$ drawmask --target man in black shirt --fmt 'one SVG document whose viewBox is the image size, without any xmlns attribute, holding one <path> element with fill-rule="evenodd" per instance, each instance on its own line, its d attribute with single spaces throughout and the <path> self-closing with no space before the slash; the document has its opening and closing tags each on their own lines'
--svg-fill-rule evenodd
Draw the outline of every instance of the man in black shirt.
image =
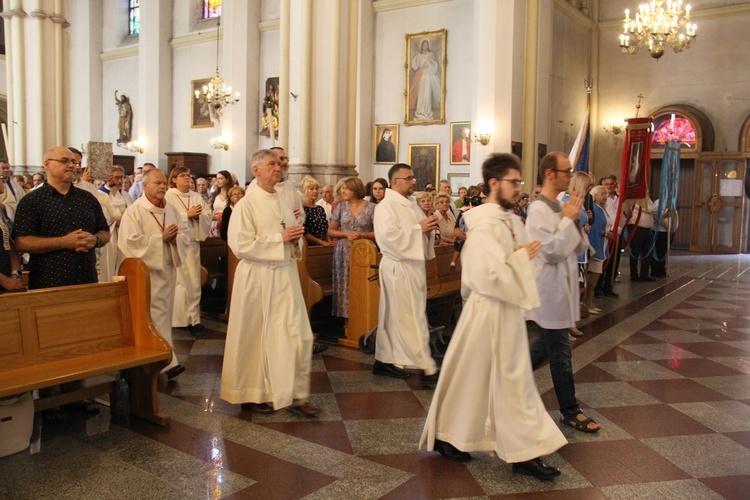
<svg viewBox="0 0 750 500">
<path fill-rule="evenodd" d="M 29 288 L 35 289 L 97 282 L 95 248 L 104 246 L 110 240 L 110 232 L 99 202 L 89 193 L 72 185 L 75 175 L 76 159 L 72 152 L 64 147 L 53 147 L 44 154 L 44 166 L 47 176 L 47 182 L 20 200 L 16 214 L 13 235 L 18 251 L 30 253 Z"/>
</svg>

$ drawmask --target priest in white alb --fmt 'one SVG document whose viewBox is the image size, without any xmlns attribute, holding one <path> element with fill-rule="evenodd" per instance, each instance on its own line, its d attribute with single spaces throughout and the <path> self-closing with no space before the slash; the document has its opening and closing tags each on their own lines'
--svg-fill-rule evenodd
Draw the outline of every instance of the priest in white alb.
<svg viewBox="0 0 750 500">
<path fill-rule="evenodd" d="M 111 170 L 106 185 L 99 188 L 101 192 L 108 196 L 109 202 L 109 209 L 111 218 L 110 223 L 110 231 L 112 236 L 109 243 L 102 248 L 102 265 L 108 265 L 110 270 L 109 272 L 111 276 L 116 275 L 123 259 L 117 243 L 119 234 L 119 227 L 121 218 L 128 206 L 133 205 L 133 200 L 128 193 L 122 190 L 122 185 L 125 174 L 123 166 L 114 165 Z"/>
<path fill-rule="evenodd" d="M 383 255 L 379 266 L 380 296 L 375 358 L 372 374 L 397 378 L 408 378 L 410 373 L 402 368 L 415 368 L 420 370 L 421 384 L 425 387 L 434 387 L 438 377 L 438 370 L 429 348 L 429 328 L 426 315 L 426 282 L 425 261 L 434 258 L 434 232 L 438 225 L 438 217 L 434 215 L 427 217 L 409 196 L 414 192 L 416 181 L 412 168 L 406 164 L 396 164 L 389 170 L 390 189 L 386 189 L 384 198 L 377 206 L 374 217 L 374 229 L 376 241 Z"/>
<path fill-rule="evenodd" d="M 172 315 L 172 327 L 181 328 L 188 328 L 192 335 L 196 335 L 204 328 L 200 321 L 201 279 L 200 242 L 205 240 L 208 236 L 212 219 L 212 212 L 199 193 L 190 190 L 190 170 L 183 166 L 176 166 L 171 171 L 169 177 L 170 188 L 167 192 L 165 198 L 167 203 L 177 209 L 183 222 L 189 227 L 189 235 L 190 239 L 186 257 L 181 266 L 177 267 L 177 279 L 175 292 L 174 307 Z"/>
<path fill-rule="evenodd" d="M 143 195 L 127 208 L 121 220 L 119 231 L 118 246 L 125 258 L 132 257 L 142 259 L 149 270 L 151 285 L 151 319 L 158 332 L 173 347 L 171 322 L 176 280 L 176 269 L 186 258 L 189 240 L 189 230 L 178 211 L 164 200 L 167 189 L 166 177 L 159 169 L 153 169 L 143 175 Z M 184 366 L 179 364 L 173 352 L 172 362 L 164 369 L 168 379 L 173 379 L 185 370 Z"/>
<path fill-rule="evenodd" d="M 280 181 L 282 168 L 277 154 L 270 150 L 259 150 L 253 154 L 251 163 L 256 185 L 233 209 L 228 232 L 228 244 L 239 260 L 235 273 L 221 379 L 220 398 L 234 404 L 242 404 L 243 409 L 266 414 L 285 407 L 290 407 L 311 418 L 321 411 L 309 404 L 311 356 L 313 338 L 295 262 L 302 257 L 301 239 L 305 230 L 275 190 L 275 185 Z"/>
<path fill-rule="evenodd" d="M 560 475 L 559 470 L 544 463 L 540 457 L 550 454 L 568 443 L 546 410 L 535 384 L 530 358 L 524 310 L 539 306 L 533 259 L 542 249 L 539 241 L 527 242 L 523 222 L 512 212 L 522 184 L 520 160 L 514 154 L 492 154 L 484 163 L 482 169 L 488 202 L 465 213 L 464 217 L 469 231 L 462 252 L 462 296 L 466 301 L 445 356 L 420 443 L 430 451 L 435 450 L 449 460 L 466 462 L 472 459 L 468 452 L 493 452 L 504 461 L 513 464 L 513 471 L 546 480 Z"/>
</svg>

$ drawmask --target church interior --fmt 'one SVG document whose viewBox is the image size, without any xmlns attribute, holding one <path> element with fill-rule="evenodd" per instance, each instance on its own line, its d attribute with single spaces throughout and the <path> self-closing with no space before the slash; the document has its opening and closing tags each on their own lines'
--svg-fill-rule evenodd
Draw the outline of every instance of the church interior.
<svg viewBox="0 0 750 500">
<path fill-rule="evenodd" d="M 597 179 L 620 174 L 628 118 L 652 117 L 655 129 L 647 182 L 651 199 L 659 198 L 665 143 L 660 132 L 681 143 L 675 207 L 680 219 L 667 261 L 668 276 L 652 282 L 630 282 L 624 250 L 616 297 L 597 300 L 603 311 L 582 320 L 572 353 L 577 395 L 583 409 L 603 427 L 596 435 L 560 427 L 569 443 L 546 460 L 563 472 L 554 482 L 514 475 L 509 465 L 488 454 L 474 454 L 470 463 L 454 463 L 417 447 L 432 396 L 415 378 L 399 380 L 372 377 L 373 359 L 330 313 L 330 297 L 312 307 L 310 323 L 327 350 L 312 357 L 311 400 L 323 412 L 313 419 L 282 410 L 270 415 L 254 414 L 219 399 L 219 389 L 226 334 L 226 245 L 217 238 L 203 245 L 201 261 L 211 277 L 204 291 L 205 329 L 196 337 L 175 328 L 174 354 L 187 371 L 176 382 L 158 381 L 158 404 L 171 420 L 165 427 L 138 418 L 112 419 L 106 395 L 96 417 L 67 409 L 61 422 L 37 424 L 36 448 L 0 458 L 0 498 L 10 498 L 746 498 L 750 483 L 750 314 L 750 52 L 743 41 L 750 18 L 750 0 L 693 0 L 686 39 L 672 39 L 661 49 L 626 36 L 628 20 L 644 13 L 636 0 L 408 0 L 2 0 L 3 44 L 0 59 L 0 152 L 16 174 L 43 172 L 43 152 L 56 144 L 88 150 L 90 143 L 104 144 L 128 174 L 149 161 L 166 173 L 178 164 L 205 178 L 227 170 L 243 185 L 253 179 L 250 159 L 257 149 L 282 146 L 290 157 L 289 179 L 298 184 L 308 174 L 324 185 L 354 175 L 366 182 L 385 176 L 395 162 L 412 164 L 422 185 L 448 180 L 454 190 L 481 182 L 481 163 L 492 152 L 513 152 L 521 158 L 526 193 L 538 185 L 539 160 L 550 151 L 571 152 L 583 123 L 589 124 L 588 169 Z M 545 406 L 556 423 L 560 417 L 549 371 L 544 365 L 533 373 Z M 428 310 L 447 312 L 446 332 L 454 325 L 461 298 L 455 294 L 428 302 Z M 424 55 L 435 64 L 429 85 L 417 80 L 412 65 Z M 9 351 L 0 328 L 0 364 Z M 394 146 L 382 154 L 378 144 L 386 137 Z M 652 3 L 676 8 L 678 0 Z"/>
</svg>

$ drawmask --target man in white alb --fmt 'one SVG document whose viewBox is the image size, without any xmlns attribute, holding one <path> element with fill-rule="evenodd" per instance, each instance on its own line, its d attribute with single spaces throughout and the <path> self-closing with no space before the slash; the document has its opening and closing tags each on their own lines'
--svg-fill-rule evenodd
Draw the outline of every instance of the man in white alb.
<svg viewBox="0 0 750 500">
<path fill-rule="evenodd" d="M 421 369 L 421 382 L 424 387 L 434 387 L 438 378 L 438 371 L 429 346 L 429 330 L 426 314 L 426 284 L 425 261 L 434 258 L 434 232 L 438 225 L 438 217 L 434 215 L 427 217 L 409 196 L 415 191 L 416 181 L 412 168 L 406 164 L 395 164 L 389 171 L 390 189 L 386 189 L 384 198 L 377 206 L 374 217 L 374 229 L 376 241 L 383 255 L 379 266 L 380 292 L 378 327 L 373 374 L 396 378 L 409 378 L 409 373 L 396 365 Z"/>
<path fill-rule="evenodd" d="M 313 338 L 295 262 L 302 257 L 301 239 L 305 231 L 274 187 L 281 179 L 281 165 L 276 151 L 260 150 L 254 153 L 251 162 L 256 186 L 233 207 L 228 234 L 228 244 L 239 260 L 235 274 L 221 379 L 220 397 L 233 404 L 239 404 L 253 412 L 267 414 L 284 407 L 290 407 L 309 417 L 321 412 L 309 403 L 311 356 Z"/>
</svg>

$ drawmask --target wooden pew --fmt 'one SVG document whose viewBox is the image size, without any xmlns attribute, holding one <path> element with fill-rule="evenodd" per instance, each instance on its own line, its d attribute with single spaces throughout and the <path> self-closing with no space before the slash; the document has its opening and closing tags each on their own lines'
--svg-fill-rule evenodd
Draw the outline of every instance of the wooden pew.
<svg viewBox="0 0 750 500">
<path fill-rule="evenodd" d="M 129 382 L 131 413 L 162 426 L 169 424 L 169 416 L 159 411 L 157 395 L 157 379 L 160 372 L 172 360 L 172 349 L 153 327 L 150 314 L 150 276 L 142 260 L 128 258 L 122 264 L 118 274 L 127 277 L 125 282 L 101 283 L 35 290 L 0 296 L 0 398 L 109 373 L 120 371 Z M 114 406 L 115 398 L 113 382 L 107 382 L 35 401 L 35 410 L 39 411 L 103 394 L 109 393 Z"/>
<path fill-rule="evenodd" d="M 373 329 L 377 328 L 380 286 L 378 279 L 370 279 L 377 275 L 378 270 L 370 267 L 379 263 L 382 256 L 377 250 L 375 244 L 368 240 L 356 240 L 353 245 L 350 255 L 349 319 L 346 331 L 346 338 L 338 340 L 340 344 L 352 347 L 358 347 L 359 338 Z M 453 254 L 453 247 L 435 247 L 436 258 L 425 262 L 428 300 L 460 294 L 460 261 L 454 270 L 449 269 Z M 452 308 L 445 308 L 449 318 Z"/>
<path fill-rule="evenodd" d="M 333 262 L 334 246 L 309 246 L 304 238 L 302 244 L 303 254 L 301 260 L 297 261 L 297 267 L 306 307 L 309 315 L 312 307 L 326 296 L 332 295 L 332 268 Z"/>
</svg>

